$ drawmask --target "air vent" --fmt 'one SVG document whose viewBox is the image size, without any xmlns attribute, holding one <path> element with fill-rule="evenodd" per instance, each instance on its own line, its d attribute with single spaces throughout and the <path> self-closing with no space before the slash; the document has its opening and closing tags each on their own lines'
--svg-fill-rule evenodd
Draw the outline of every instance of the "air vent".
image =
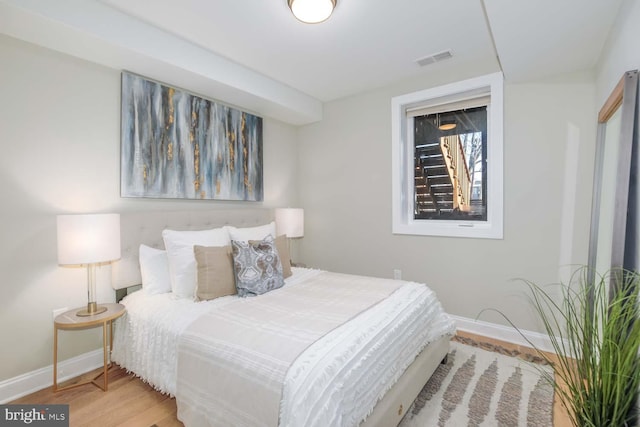
<svg viewBox="0 0 640 427">
<path fill-rule="evenodd" d="M 447 59 L 451 58 L 452 54 L 451 50 L 446 50 L 416 60 L 415 62 L 421 66 L 425 66 L 437 62 Z"/>
</svg>

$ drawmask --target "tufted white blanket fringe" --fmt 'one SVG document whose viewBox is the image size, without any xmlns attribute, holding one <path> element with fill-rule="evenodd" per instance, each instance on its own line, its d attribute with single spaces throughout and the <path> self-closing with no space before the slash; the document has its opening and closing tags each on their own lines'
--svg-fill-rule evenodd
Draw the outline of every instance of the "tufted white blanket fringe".
<svg viewBox="0 0 640 427">
<path fill-rule="evenodd" d="M 341 327 L 332 331 L 309 347 L 291 366 L 284 384 L 280 422 L 280 427 L 307 426 L 356 426 L 372 412 L 376 404 L 395 383 L 419 353 L 428 343 L 453 332 L 454 323 L 444 312 L 434 293 L 423 284 L 407 283 L 386 299 Z"/>
</svg>

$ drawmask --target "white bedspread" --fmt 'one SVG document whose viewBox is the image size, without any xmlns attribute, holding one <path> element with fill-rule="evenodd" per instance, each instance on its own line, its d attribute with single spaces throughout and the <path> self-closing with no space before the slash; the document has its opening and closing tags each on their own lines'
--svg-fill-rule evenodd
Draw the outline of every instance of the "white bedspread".
<svg viewBox="0 0 640 427">
<path fill-rule="evenodd" d="M 283 382 L 279 424 L 283 427 L 312 426 L 355 426 L 369 414 L 377 402 L 393 385 L 426 345 L 442 336 L 453 333 L 454 326 L 431 290 L 422 284 L 406 283 L 387 298 L 357 316 L 349 322 L 332 330 L 305 350 L 288 370 Z M 130 296 L 123 302 L 127 307 L 127 315 L 117 322 L 113 360 L 138 375 L 158 389 L 172 395 L 176 394 L 176 369 L 178 357 L 178 341 L 189 325 L 202 315 L 233 301 L 238 297 L 226 297 L 207 302 L 196 303 L 184 300 L 173 300 L 169 294 L 147 297 L 140 292 Z M 185 399 L 178 396 L 180 416 L 187 426 L 219 425 L 210 423 L 201 408 L 192 407 L 193 395 Z M 296 269 L 294 276 L 288 279 L 286 286 L 293 286 L 319 274 L 316 270 Z"/>
<path fill-rule="evenodd" d="M 398 379 L 426 344 L 452 331 L 453 323 L 443 311 L 433 292 L 421 284 L 323 272 L 300 285 L 281 289 L 260 297 L 242 300 L 221 310 L 206 314 L 190 325 L 182 336 L 179 351 L 177 398 L 179 419 L 189 426 L 227 426 L 296 427 L 357 426 L 373 409 L 376 404 Z"/>
<path fill-rule="evenodd" d="M 112 354 L 112 360 L 163 393 L 175 396 L 176 386 L 178 339 L 187 326 L 203 314 L 238 298 L 234 296 L 221 297 L 210 301 L 195 302 L 188 299 L 175 299 L 171 293 L 148 295 L 140 291 L 127 296 L 122 302 L 127 308 L 127 312 L 115 322 L 114 346 Z M 293 275 L 285 280 L 285 286 L 292 286 L 318 274 L 318 270 L 293 268 Z"/>
</svg>

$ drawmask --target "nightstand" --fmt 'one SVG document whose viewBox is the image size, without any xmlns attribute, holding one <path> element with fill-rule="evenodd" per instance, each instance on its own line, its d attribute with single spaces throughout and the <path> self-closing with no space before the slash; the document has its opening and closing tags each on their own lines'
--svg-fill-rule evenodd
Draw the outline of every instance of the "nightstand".
<svg viewBox="0 0 640 427">
<path fill-rule="evenodd" d="M 111 350 L 113 345 L 113 321 L 121 316 L 125 313 L 125 306 L 117 303 L 108 303 L 99 305 L 106 307 L 107 311 L 96 315 L 88 316 L 77 316 L 75 313 L 83 308 L 77 308 L 58 315 L 54 320 L 54 337 L 53 360 L 53 390 L 54 392 L 68 389 L 91 383 L 102 389 L 103 391 L 107 391 L 108 385 L 108 370 L 111 364 L 107 349 L 107 329 L 109 329 L 109 350 Z M 84 381 L 63 387 L 58 387 L 57 378 L 58 335 L 58 330 L 73 330 L 94 328 L 102 325 L 103 331 L 103 371 L 97 376 L 90 380 Z M 97 381 L 100 376 L 103 376 L 102 385 Z"/>
</svg>

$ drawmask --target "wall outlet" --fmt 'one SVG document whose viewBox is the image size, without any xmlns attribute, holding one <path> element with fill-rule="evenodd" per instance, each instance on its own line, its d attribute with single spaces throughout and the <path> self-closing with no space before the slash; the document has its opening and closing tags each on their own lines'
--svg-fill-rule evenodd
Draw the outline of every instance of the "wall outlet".
<svg viewBox="0 0 640 427">
<path fill-rule="evenodd" d="M 401 280 L 402 278 L 402 271 L 399 269 L 394 269 L 393 272 L 393 278 L 397 280 Z"/>
<path fill-rule="evenodd" d="M 59 315 L 69 310 L 68 309 L 67 307 L 63 307 L 65 308 L 54 309 L 52 313 L 52 316 L 54 320 Z"/>
</svg>

